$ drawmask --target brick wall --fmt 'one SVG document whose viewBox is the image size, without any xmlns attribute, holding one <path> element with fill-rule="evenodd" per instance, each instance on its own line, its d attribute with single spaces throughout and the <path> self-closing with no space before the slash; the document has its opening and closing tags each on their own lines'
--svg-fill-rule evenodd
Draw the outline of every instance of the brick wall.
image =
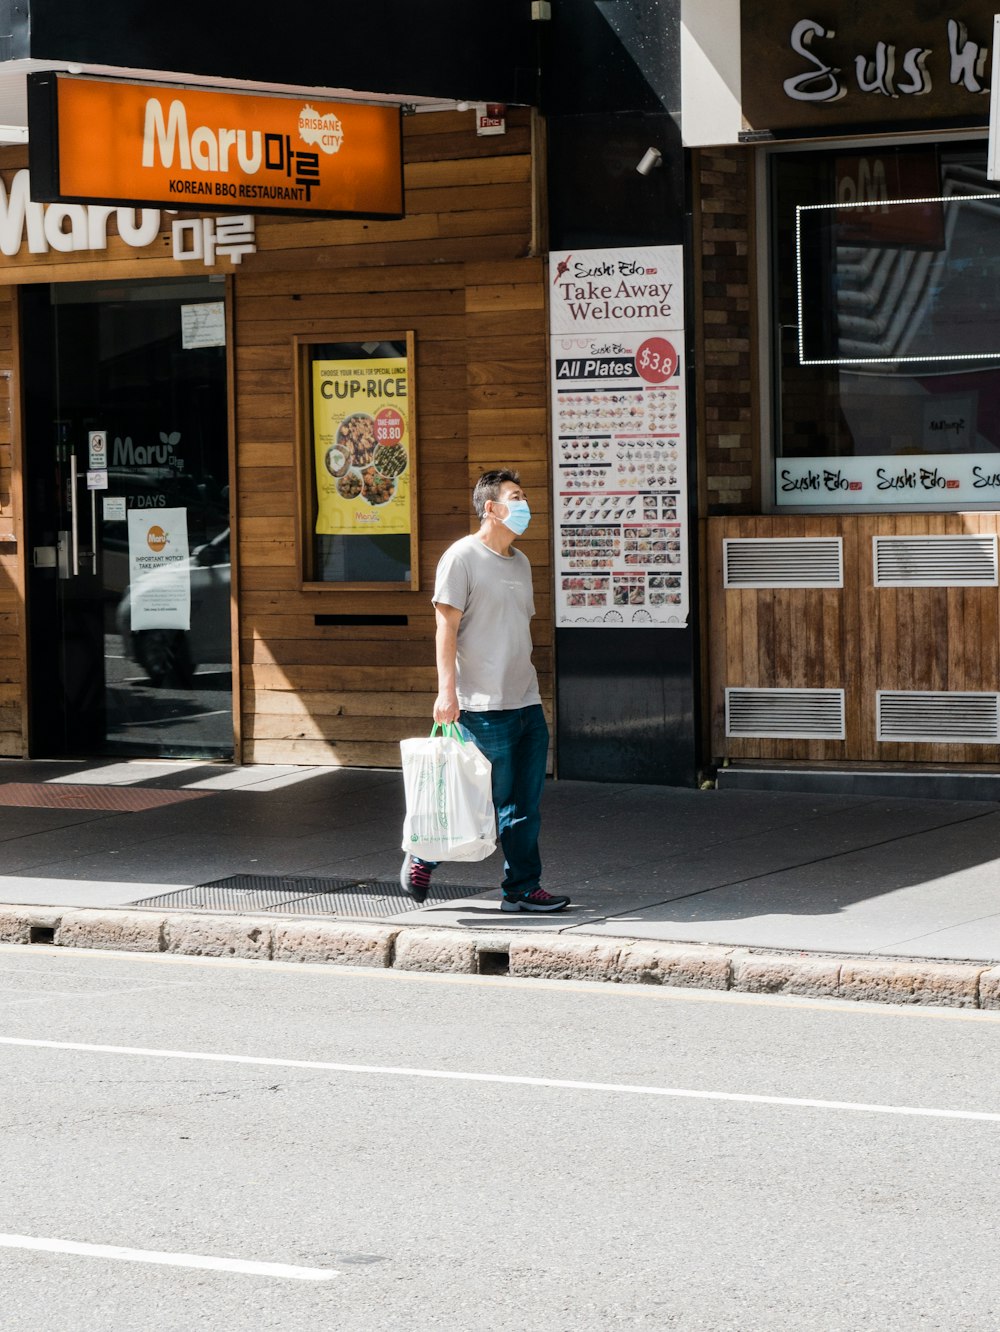
<svg viewBox="0 0 1000 1332">
<path fill-rule="evenodd" d="M 752 261 L 752 153 L 747 149 L 735 148 L 702 150 L 694 155 L 696 288 L 696 386 L 698 401 L 701 488 L 704 511 L 710 514 L 749 513 L 759 509 L 758 429 L 753 405 L 756 370 L 752 343 L 755 294 Z"/>
</svg>

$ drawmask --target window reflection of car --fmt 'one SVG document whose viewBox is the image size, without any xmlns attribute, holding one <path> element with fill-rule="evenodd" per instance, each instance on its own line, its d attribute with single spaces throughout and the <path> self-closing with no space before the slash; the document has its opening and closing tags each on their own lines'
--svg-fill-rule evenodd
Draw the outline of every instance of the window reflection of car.
<svg viewBox="0 0 1000 1332">
<path fill-rule="evenodd" d="M 227 522 L 228 506 L 224 494 L 213 487 L 198 486 L 193 476 L 166 468 L 125 469 L 112 467 L 108 472 L 109 486 L 103 497 L 125 497 L 127 508 L 153 513 L 162 508 L 185 508 L 190 539 L 205 543 L 211 534 Z M 106 589 L 121 596 L 129 583 L 129 552 L 127 524 L 125 520 L 105 520 L 102 524 L 102 577 Z"/>
<path fill-rule="evenodd" d="M 118 605 L 116 616 L 118 630 L 122 637 L 125 653 L 141 666 L 155 687 L 192 688 L 196 666 L 212 663 L 229 664 L 231 660 L 230 624 L 230 533 L 227 529 L 212 540 L 194 549 L 189 557 L 191 608 L 190 630 L 158 628 L 134 631 L 131 626 L 131 587 L 126 590 Z M 172 575 L 170 570 L 155 570 L 137 579 L 137 586 Z"/>
</svg>

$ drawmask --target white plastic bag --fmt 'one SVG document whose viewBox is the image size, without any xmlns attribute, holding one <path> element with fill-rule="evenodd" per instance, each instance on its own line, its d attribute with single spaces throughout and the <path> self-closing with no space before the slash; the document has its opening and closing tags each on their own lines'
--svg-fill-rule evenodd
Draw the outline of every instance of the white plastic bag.
<svg viewBox="0 0 1000 1332">
<path fill-rule="evenodd" d="M 456 726 L 448 724 L 440 735 L 436 724 L 428 737 L 409 738 L 400 742 L 406 803 L 402 850 L 426 861 L 478 861 L 490 855 L 496 848 L 495 817 L 492 799 L 491 764 L 471 740 L 464 739 Z"/>
</svg>

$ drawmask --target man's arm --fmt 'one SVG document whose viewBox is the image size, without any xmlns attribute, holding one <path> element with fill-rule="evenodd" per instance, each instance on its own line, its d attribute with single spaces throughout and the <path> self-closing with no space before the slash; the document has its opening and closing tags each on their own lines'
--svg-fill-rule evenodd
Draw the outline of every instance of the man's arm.
<svg viewBox="0 0 1000 1332">
<path fill-rule="evenodd" d="M 438 694 L 434 705 L 433 716 L 434 722 L 442 724 L 459 720 L 460 710 L 456 688 L 457 641 L 459 625 L 463 612 L 459 609 L 444 603 L 437 603 L 435 607 L 436 627 L 435 642 L 438 679 Z"/>
</svg>

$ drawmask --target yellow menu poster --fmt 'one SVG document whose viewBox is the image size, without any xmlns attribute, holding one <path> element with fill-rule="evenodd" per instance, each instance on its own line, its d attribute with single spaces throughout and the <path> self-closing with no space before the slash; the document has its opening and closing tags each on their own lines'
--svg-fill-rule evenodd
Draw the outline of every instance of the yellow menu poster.
<svg viewBox="0 0 1000 1332">
<path fill-rule="evenodd" d="M 373 535 L 410 534 L 408 368 L 406 357 L 395 356 L 362 360 L 317 360 L 312 363 L 312 386 L 317 505 L 316 533 L 322 535 Z"/>
</svg>

